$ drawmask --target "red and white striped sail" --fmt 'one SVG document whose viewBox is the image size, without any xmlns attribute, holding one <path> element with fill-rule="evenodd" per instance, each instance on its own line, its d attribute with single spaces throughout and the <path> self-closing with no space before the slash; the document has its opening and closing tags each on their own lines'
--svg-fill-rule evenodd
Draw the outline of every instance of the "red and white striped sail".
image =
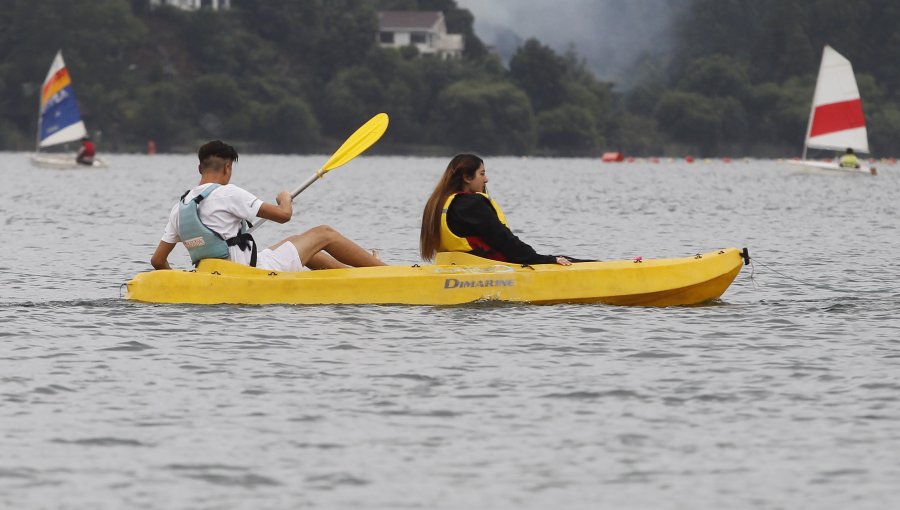
<svg viewBox="0 0 900 510">
<path fill-rule="evenodd" d="M 858 152 L 869 153 L 867 133 L 860 95 L 850 61 L 826 44 L 824 50 L 815 90 L 805 146 L 811 148 L 835 150 L 842 151 L 849 147 Z"/>
</svg>

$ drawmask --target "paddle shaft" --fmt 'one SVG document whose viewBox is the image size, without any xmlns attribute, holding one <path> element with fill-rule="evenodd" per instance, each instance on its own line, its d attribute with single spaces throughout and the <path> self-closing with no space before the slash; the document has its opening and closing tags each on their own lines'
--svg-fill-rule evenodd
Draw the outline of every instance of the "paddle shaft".
<svg viewBox="0 0 900 510">
<path fill-rule="evenodd" d="M 292 190 L 291 196 L 292 200 L 307 188 L 323 176 L 325 172 L 322 170 L 315 173 L 293 191 Z M 262 218 L 253 225 L 253 227 L 247 232 L 252 233 L 268 220 L 264 218 Z"/>
</svg>

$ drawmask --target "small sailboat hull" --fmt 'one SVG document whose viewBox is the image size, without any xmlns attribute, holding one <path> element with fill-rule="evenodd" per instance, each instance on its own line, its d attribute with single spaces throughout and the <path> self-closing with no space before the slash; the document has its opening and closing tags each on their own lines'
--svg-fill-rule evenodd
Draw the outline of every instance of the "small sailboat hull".
<svg viewBox="0 0 900 510">
<path fill-rule="evenodd" d="M 864 175 L 877 175 L 877 169 L 873 167 L 862 165 L 859 168 L 845 167 L 840 166 L 837 162 L 806 160 L 791 160 L 787 163 L 800 167 L 801 170 L 818 173 L 827 174 Z"/>
<path fill-rule="evenodd" d="M 94 168 L 99 169 L 104 168 L 108 168 L 109 164 L 104 160 L 96 157 L 92 165 L 87 165 L 76 162 L 76 155 L 65 154 L 39 153 L 31 154 L 31 163 L 35 166 L 42 168 L 67 170 L 65 169 L 87 169 Z"/>
<path fill-rule="evenodd" d="M 550 264 L 526 266 L 485 259 L 462 253 L 440 253 L 434 265 L 416 266 L 389 266 L 280 273 L 246 266 L 222 260 L 203 260 L 195 271 L 164 270 L 141 273 L 127 283 L 127 299 L 157 303 L 220 304 L 363 304 L 454 305 L 485 301 L 515 302 L 539 304 L 578 303 L 598 303 L 629 306 L 679 306 L 700 304 L 719 298 L 734 280 L 745 262 L 746 252 L 733 248 L 683 258 L 586 262 L 565 266 Z"/>
</svg>

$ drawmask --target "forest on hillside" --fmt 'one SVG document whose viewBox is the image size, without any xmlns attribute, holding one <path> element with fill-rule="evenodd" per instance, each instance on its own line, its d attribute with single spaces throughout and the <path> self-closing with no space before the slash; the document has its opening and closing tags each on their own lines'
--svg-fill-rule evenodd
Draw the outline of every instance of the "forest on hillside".
<svg viewBox="0 0 900 510">
<path fill-rule="evenodd" d="M 0 25 L 0 150 L 31 150 L 34 146 L 40 85 L 58 48 L 63 50 L 85 122 L 104 152 L 141 151 L 152 138 L 160 151 L 191 151 L 204 139 L 223 138 L 250 152 L 326 153 L 372 115 L 384 111 L 391 116 L 391 128 L 375 150 L 400 154 L 446 153 L 467 150 L 488 154 L 593 156 L 612 149 L 632 155 L 672 155 L 789 157 L 800 154 L 822 47 L 827 43 L 854 63 L 874 154 L 896 155 L 900 130 L 900 58 L 899 5 L 892 0 L 683 0 L 667 50 L 637 61 L 629 89 L 596 79 L 574 48 L 561 55 L 535 38 L 525 41 L 505 64 L 474 34 L 474 16 L 451 0 L 233 0 L 230 11 L 184 11 L 169 7 L 150 10 L 147 0 L 0 0 L 7 21 Z M 446 60 L 423 57 L 412 47 L 396 50 L 377 47 L 377 10 L 439 10 L 445 13 L 449 32 L 464 34 L 466 50 L 462 59 Z M 653 16 L 652 3 L 645 4 L 646 16 Z"/>
</svg>

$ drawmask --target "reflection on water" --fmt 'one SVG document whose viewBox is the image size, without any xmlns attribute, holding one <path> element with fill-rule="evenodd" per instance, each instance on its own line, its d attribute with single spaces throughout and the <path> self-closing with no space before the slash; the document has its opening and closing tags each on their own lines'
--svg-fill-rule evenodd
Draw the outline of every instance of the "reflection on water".
<svg viewBox="0 0 900 510">
<path fill-rule="evenodd" d="M 189 156 L 115 156 L 108 171 L 59 172 L 29 168 L 25 154 L 0 154 L 0 200 L 7 248 L 0 264 L 0 506 L 12 508 L 550 508 L 890 508 L 897 498 L 900 340 L 896 189 L 900 172 L 885 166 L 878 177 L 802 175 L 774 161 L 602 165 L 589 159 L 487 159 L 492 191 L 519 235 L 542 252 L 606 259 L 681 256 L 728 246 L 748 246 L 755 259 L 715 306 L 651 309 L 582 305 L 537 306 L 483 303 L 458 307 L 341 306 L 180 306 L 131 303 L 121 299 L 120 285 L 148 266 L 172 202 L 196 180 L 195 162 Z M 441 158 L 359 158 L 303 192 L 295 206 L 300 216 L 287 225 L 267 225 L 257 237 L 266 243 L 321 223 L 331 224 L 394 264 L 416 264 L 420 209 L 445 165 Z M 235 183 L 270 199 L 306 178 L 326 157 L 247 156 L 236 167 Z M 188 254 L 178 247 L 171 261 L 188 268 Z"/>
</svg>

